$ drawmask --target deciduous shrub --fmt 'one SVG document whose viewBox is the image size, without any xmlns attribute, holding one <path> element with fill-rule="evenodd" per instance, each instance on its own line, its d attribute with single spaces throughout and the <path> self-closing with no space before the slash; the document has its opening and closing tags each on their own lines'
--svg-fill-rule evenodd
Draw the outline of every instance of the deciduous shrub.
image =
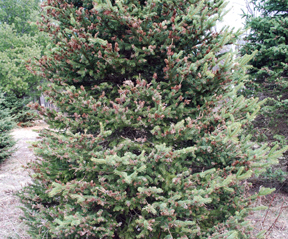
<svg viewBox="0 0 288 239">
<path fill-rule="evenodd" d="M 249 136 L 243 134 L 242 129 L 253 120 L 259 108 L 258 100 L 238 97 L 236 92 L 241 88 L 250 56 L 234 59 L 234 52 L 220 53 L 223 48 L 235 41 L 239 33 L 225 28 L 218 32 L 213 31 L 216 21 L 221 17 L 225 5 L 222 0 L 209 1 L 187 0 L 124 0 L 120 1 L 98 0 L 70 1 L 66 0 L 48 0 L 43 6 L 45 13 L 39 29 L 49 33 L 55 47 L 31 69 L 50 81 L 50 85 L 43 89 L 49 100 L 59 108 L 59 112 L 41 107 L 37 103 L 32 106 L 43 114 L 53 130 L 42 131 L 43 141 L 34 145 L 39 158 L 31 167 L 34 171 L 34 184 L 25 188 L 21 195 L 22 200 L 26 205 L 25 218 L 33 237 L 38 238 L 45 236 L 53 238 L 124 238 L 249 238 L 249 227 L 244 220 L 250 203 L 257 195 L 247 197 L 243 182 L 254 173 L 258 173 L 277 160 L 282 151 L 270 150 L 266 145 L 256 150 L 252 149 Z M 262 188 L 260 195 L 264 195 L 272 190 Z"/>
</svg>

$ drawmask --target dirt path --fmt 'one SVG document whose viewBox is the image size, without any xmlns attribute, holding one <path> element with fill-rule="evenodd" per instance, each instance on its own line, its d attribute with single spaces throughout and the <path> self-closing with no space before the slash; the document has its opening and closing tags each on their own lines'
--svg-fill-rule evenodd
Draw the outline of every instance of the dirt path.
<svg viewBox="0 0 288 239">
<path fill-rule="evenodd" d="M 25 225 L 19 220 L 19 216 L 21 216 L 22 212 L 20 208 L 17 207 L 21 205 L 17 197 L 12 194 L 20 189 L 25 185 L 31 182 L 28 172 L 22 167 L 28 164 L 27 163 L 35 158 L 32 149 L 28 147 L 32 141 L 36 141 L 38 134 L 35 130 L 41 129 L 48 126 L 45 124 L 41 123 L 36 126 L 27 128 L 18 128 L 13 130 L 12 134 L 15 140 L 17 141 L 15 153 L 7 160 L 0 165 L 0 239 L 13 238 L 30 238 L 25 232 Z"/>
</svg>

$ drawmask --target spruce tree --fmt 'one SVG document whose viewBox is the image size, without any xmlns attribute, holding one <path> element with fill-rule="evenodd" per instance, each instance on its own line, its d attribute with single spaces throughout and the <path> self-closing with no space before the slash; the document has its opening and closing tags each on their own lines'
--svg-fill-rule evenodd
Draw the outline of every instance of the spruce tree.
<svg viewBox="0 0 288 239">
<path fill-rule="evenodd" d="M 259 141 L 273 141 L 277 140 L 281 144 L 287 144 L 288 128 L 287 114 L 288 106 L 288 67 L 287 63 L 288 55 L 288 12 L 287 14 L 288 0 L 281 1 L 277 0 L 251 0 L 250 5 L 251 11 L 245 14 L 246 26 L 248 29 L 248 33 L 245 39 L 247 41 L 241 50 L 242 55 L 246 54 L 250 54 L 257 49 L 258 52 L 250 63 L 252 67 L 249 71 L 249 80 L 247 81 L 246 88 L 243 92 L 248 96 L 258 96 L 266 102 L 261 109 L 259 117 L 255 120 L 253 133 Z M 279 166 L 278 168 L 269 170 L 272 173 L 267 175 L 270 180 L 272 178 L 280 181 L 285 180 L 285 174 Z M 287 165 L 287 159 L 283 158 L 282 165 Z"/>
<path fill-rule="evenodd" d="M 11 116 L 11 113 L 9 109 L 4 106 L 5 102 L 4 94 L 0 92 L 0 163 L 5 160 L 10 156 L 12 152 L 12 148 L 15 144 L 15 143 L 10 134 L 15 124 Z"/>
<path fill-rule="evenodd" d="M 240 33 L 225 28 L 216 33 L 213 28 L 222 15 L 226 4 L 221 0 L 184 0 L 149 0 L 145 1 L 131 0 L 49 0 L 43 4 L 44 13 L 39 30 L 49 33 L 52 41 L 50 52 L 42 58 L 30 69 L 51 82 L 42 91 L 60 111 L 45 108 L 36 104 L 30 105 L 45 117 L 51 128 L 42 132 L 43 141 L 33 145 L 40 159 L 30 165 L 34 172 L 34 184 L 26 187 L 20 195 L 24 204 L 25 219 L 34 238 L 122 238 L 249 238 L 249 227 L 244 220 L 249 211 L 248 206 L 257 196 L 268 194 L 272 190 L 263 188 L 260 192 L 250 197 L 246 195 L 244 180 L 274 163 L 284 150 L 276 151 L 277 145 L 271 151 L 266 145 L 256 150 L 251 149 L 253 144 L 243 130 L 255 117 L 260 107 L 257 99 L 247 99 L 236 94 L 243 86 L 247 64 L 251 57 L 236 58 L 233 52 L 223 52 L 222 49 L 236 40 Z"/>
<path fill-rule="evenodd" d="M 287 64 L 288 50 L 287 42 L 288 36 L 287 25 L 288 27 L 288 12 L 287 14 L 288 1 L 286 0 L 281 1 L 277 0 L 250 0 L 250 5 L 254 10 L 253 12 L 245 14 L 246 26 L 249 30 L 246 39 L 247 42 L 241 50 L 243 55 L 246 54 L 250 54 L 256 50 L 259 52 L 257 53 L 250 63 L 254 67 L 250 69 L 249 73 L 255 84 L 255 88 L 261 91 L 266 89 L 271 91 L 275 90 L 279 92 L 287 91 L 287 76 L 288 68 Z"/>
<path fill-rule="evenodd" d="M 27 106 L 31 100 L 31 98 L 27 98 L 21 99 L 23 98 L 17 98 L 14 94 L 10 93 L 11 94 L 6 93 L 5 95 L 5 99 L 0 105 L 10 111 L 10 114 L 14 121 L 20 126 L 32 126 L 33 121 L 34 121 L 39 118 L 39 116 L 35 110 L 32 110 Z"/>
<path fill-rule="evenodd" d="M 248 34 L 245 39 L 247 42 L 241 49 L 242 55 L 249 54 L 257 50 L 258 52 L 250 63 L 252 67 L 249 71 L 250 80 L 246 85 L 245 93 L 250 96 L 253 95 L 259 95 L 263 98 L 270 97 L 269 105 L 272 107 L 265 107 L 266 111 L 262 111 L 265 116 L 268 112 L 274 118 L 277 114 L 284 118 L 285 118 L 285 111 L 287 111 L 288 87 L 287 79 L 288 67 L 287 63 L 288 53 L 288 33 L 287 29 L 288 23 L 288 15 L 286 10 L 288 6 L 288 1 L 268 0 L 250 0 L 250 7 L 253 11 L 244 15 L 246 19 L 246 26 L 248 30 Z"/>
</svg>

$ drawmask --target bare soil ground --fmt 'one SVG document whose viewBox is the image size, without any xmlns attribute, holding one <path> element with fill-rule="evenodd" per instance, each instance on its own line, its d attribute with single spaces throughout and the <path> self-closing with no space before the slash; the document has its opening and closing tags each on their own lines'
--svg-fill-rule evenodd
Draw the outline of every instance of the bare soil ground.
<svg viewBox="0 0 288 239">
<path fill-rule="evenodd" d="M 30 238 L 26 232 L 27 229 L 24 224 L 20 219 L 22 212 L 20 208 L 21 204 L 18 198 L 13 194 L 32 181 L 29 176 L 29 172 L 23 168 L 30 161 L 36 159 L 31 148 L 29 148 L 30 143 L 37 140 L 38 134 L 36 131 L 48 126 L 42 122 L 39 122 L 36 126 L 27 128 L 18 128 L 13 131 L 12 134 L 15 140 L 17 140 L 16 151 L 10 158 L 0 165 L 0 239 L 14 239 L 19 238 L 26 239 Z M 268 210 L 257 211 L 252 213 L 247 219 L 253 224 L 254 229 L 253 233 L 256 237 L 257 233 L 263 230 L 267 233 L 263 237 L 269 239 L 288 239 L 288 194 L 276 192 L 263 198 L 258 199 L 253 206 L 269 206 Z M 256 191 L 259 189 L 255 188 L 253 189 Z"/>
<path fill-rule="evenodd" d="M 19 218 L 22 214 L 22 210 L 18 207 L 21 206 L 18 198 L 13 194 L 32 181 L 30 177 L 29 178 L 29 173 L 23 167 L 27 165 L 27 163 L 35 158 L 35 157 L 31 148 L 29 148 L 31 142 L 36 141 L 38 134 L 35 130 L 38 130 L 48 126 L 42 122 L 39 122 L 36 126 L 27 128 L 17 128 L 12 132 L 13 138 L 17 141 L 15 153 L 8 159 L 1 164 L 0 165 L 0 239 L 17 238 L 31 238 L 25 233 L 26 229 L 25 226 Z"/>
<path fill-rule="evenodd" d="M 264 197 L 259 198 L 252 206 L 256 207 L 261 206 L 266 206 L 269 208 L 266 210 L 255 211 L 246 219 L 250 221 L 254 228 L 253 233 L 255 239 L 258 232 L 264 231 L 265 233 L 262 238 L 269 239 L 288 239 L 288 197 L 287 193 L 273 192 L 273 193 Z"/>
</svg>

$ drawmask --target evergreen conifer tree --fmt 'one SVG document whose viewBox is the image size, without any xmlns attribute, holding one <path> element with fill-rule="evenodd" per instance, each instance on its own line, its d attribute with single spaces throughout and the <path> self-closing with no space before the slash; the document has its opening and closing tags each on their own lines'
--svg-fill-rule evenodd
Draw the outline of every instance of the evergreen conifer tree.
<svg viewBox="0 0 288 239">
<path fill-rule="evenodd" d="M 249 30 L 246 38 L 247 42 L 241 50 L 242 54 L 250 54 L 256 50 L 258 50 L 258 52 L 250 63 L 253 67 L 249 71 L 251 78 L 255 84 L 253 88 L 261 91 L 265 90 L 276 91 L 278 94 L 282 92 L 287 92 L 287 77 L 288 67 L 287 63 L 288 51 L 288 34 L 287 30 L 288 22 L 288 15 L 287 13 L 288 1 L 286 0 L 281 1 L 277 0 L 250 0 L 250 7 L 255 11 L 245 14 L 246 20 L 246 26 Z"/>
<path fill-rule="evenodd" d="M 5 160 L 10 156 L 13 151 L 11 149 L 15 144 L 10 134 L 10 133 L 13 128 L 15 124 L 10 114 L 10 110 L 4 106 L 5 100 L 3 93 L 1 93 L 0 96 L 0 163 Z"/>
<path fill-rule="evenodd" d="M 287 10 L 288 4 L 287 0 L 280 1 L 276 0 L 251 0 L 249 4 L 251 10 L 245 15 L 246 21 L 246 26 L 248 29 L 248 34 L 245 39 L 247 41 L 241 50 L 242 55 L 250 54 L 257 49 L 258 52 L 250 63 L 252 67 L 249 71 L 249 80 L 243 93 L 249 96 L 257 96 L 267 101 L 261 109 L 259 117 L 254 121 L 254 134 L 259 141 L 273 141 L 277 140 L 281 144 L 287 144 L 288 128 L 287 112 L 288 108 L 288 66 L 287 62 L 288 56 L 288 15 Z M 272 178 L 281 181 L 285 180 L 285 174 L 282 169 L 280 167 L 269 170 L 268 178 Z M 287 165 L 287 160 L 285 156 L 281 165 Z"/>
<path fill-rule="evenodd" d="M 17 98 L 14 94 L 10 92 L 5 94 L 5 100 L 1 103 L 2 107 L 7 108 L 10 112 L 10 114 L 14 121 L 20 126 L 31 126 L 34 120 L 35 120 L 40 117 L 39 116 L 35 110 L 31 110 L 27 105 L 31 100 L 31 98 L 26 98 L 22 99 Z"/>
<path fill-rule="evenodd" d="M 44 13 L 39 29 L 50 34 L 53 44 L 48 55 L 41 58 L 36 66 L 30 66 L 32 70 L 51 82 L 43 91 L 50 101 L 58 107 L 59 111 L 44 108 L 36 104 L 31 105 L 45 116 L 52 130 L 47 129 L 42 132 L 43 141 L 33 145 L 40 159 L 30 165 L 34 172 L 34 184 L 26 187 L 20 195 L 24 204 L 25 217 L 32 236 L 38 238 L 45 236 L 56 238 L 193 238 L 249 238 L 249 227 L 244 220 L 248 213 L 248 205 L 258 196 L 268 194 L 272 190 L 264 188 L 257 194 L 247 198 L 243 182 L 254 173 L 259 173 L 276 160 L 285 149 L 276 152 L 277 145 L 271 151 L 266 145 L 254 151 L 251 147 L 250 137 L 244 134 L 243 128 L 254 119 L 260 107 L 257 99 L 246 99 L 236 93 L 242 86 L 250 56 L 234 59 L 234 53 L 220 51 L 226 46 L 233 43 L 240 34 L 225 28 L 218 32 L 213 30 L 217 20 L 221 19 L 226 4 L 221 0 L 149 0 L 145 1 L 131 0 L 49 0 L 43 4 Z"/>
<path fill-rule="evenodd" d="M 259 95 L 263 98 L 271 97 L 267 108 L 266 106 L 262 111 L 265 116 L 269 115 L 273 118 L 277 115 L 282 117 L 283 121 L 288 108 L 287 102 L 288 96 L 288 83 L 287 79 L 288 67 L 287 63 L 288 55 L 288 33 L 287 29 L 288 23 L 288 15 L 286 10 L 288 6 L 288 1 L 268 0 L 250 0 L 250 7 L 253 11 L 244 15 L 246 18 L 246 26 L 248 29 L 248 34 L 245 39 L 248 42 L 242 47 L 241 51 L 242 55 L 250 54 L 256 50 L 259 51 L 251 61 L 252 68 L 249 70 L 250 80 L 246 87 L 245 93 L 249 95 Z"/>
</svg>

